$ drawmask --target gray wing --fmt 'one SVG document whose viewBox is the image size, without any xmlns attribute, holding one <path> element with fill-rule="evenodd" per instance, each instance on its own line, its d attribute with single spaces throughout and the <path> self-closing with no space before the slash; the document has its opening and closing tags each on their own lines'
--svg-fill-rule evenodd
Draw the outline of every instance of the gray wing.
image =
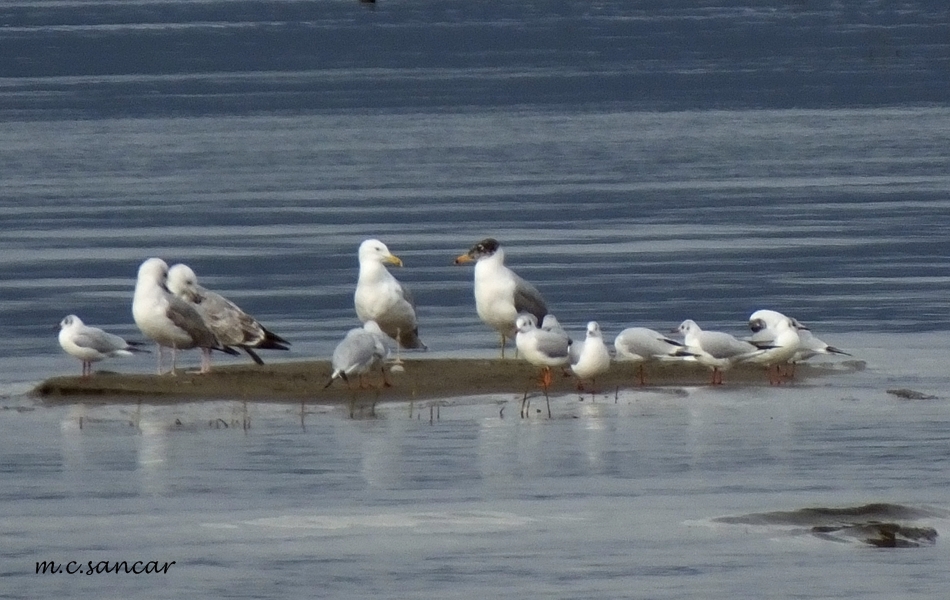
<svg viewBox="0 0 950 600">
<path fill-rule="evenodd" d="M 252 317 L 239 308 L 236 304 L 219 294 L 202 288 L 202 293 L 197 306 L 207 325 L 224 345 L 244 345 L 253 346 L 263 341 L 265 334 L 262 326 Z"/>
<path fill-rule="evenodd" d="M 729 359 L 754 352 L 759 349 L 752 344 L 738 339 L 731 335 L 721 332 L 705 331 L 700 334 L 700 344 L 703 351 L 718 359 Z"/>
<path fill-rule="evenodd" d="M 411 292 L 402 282 L 397 282 L 399 285 L 400 291 L 403 299 L 414 309 L 416 307 L 413 294 Z"/>
<path fill-rule="evenodd" d="M 535 316 L 540 324 L 548 311 L 545 301 L 539 291 L 532 285 L 517 275 L 513 273 L 515 280 L 514 304 L 517 313 L 526 312 Z"/>
<path fill-rule="evenodd" d="M 128 345 L 126 341 L 117 335 L 110 334 L 100 329 L 94 328 L 88 328 L 73 336 L 73 342 L 78 346 L 93 349 L 103 354 L 109 354 L 118 350 L 125 349 Z"/>
<path fill-rule="evenodd" d="M 535 338 L 538 351 L 551 358 L 563 358 L 569 356 L 569 345 L 566 337 L 541 330 L 536 330 L 536 334 Z"/>
<path fill-rule="evenodd" d="M 347 335 L 335 348 L 332 358 L 333 371 L 341 371 L 347 374 L 356 371 L 368 369 L 376 360 L 377 351 L 377 342 L 375 336 L 362 329 L 353 329 Z"/>
<path fill-rule="evenodd" d="M 570 342 L 568 347 L 569 359 L 570 364 L 573 365 L 577 363 L 580 359 L 581 355 L 583 351 L 584 341 L 577 341 L 575 342 Z"/>
<path fill-rule="evenodd" d="M 192 339 L 196 346 L 208 348 L 216 348 L 221 346 L 215 335 L 208 327 L 197 310 L 189 303 L 175 296 L 168 294 L 169 304 L 166 315 L 174 324 L 186 332 Z"/>
</svg>

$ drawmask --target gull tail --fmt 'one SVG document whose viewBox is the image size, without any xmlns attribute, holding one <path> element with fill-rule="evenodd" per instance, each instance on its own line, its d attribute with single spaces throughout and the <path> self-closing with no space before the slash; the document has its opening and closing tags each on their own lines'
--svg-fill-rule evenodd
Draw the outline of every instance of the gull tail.
<svg viewBox="0 0 950 600">
<path fill-rule="evenodd" d="M 827 346 L 825 350 L 829 353 L 842 355 L 849 356 L 853 356 L 851 354 L 832 346 Z"/>
<path fill-rule="evenodd" d="M 345 382 L 349 382 L 345 372 L 341 368 L 332 373 L 329 379 L 324 386 L 324 390 L 325 389 L 331 386 L 334 380 L 338 378 L 342 378 Z"/>
</svg>

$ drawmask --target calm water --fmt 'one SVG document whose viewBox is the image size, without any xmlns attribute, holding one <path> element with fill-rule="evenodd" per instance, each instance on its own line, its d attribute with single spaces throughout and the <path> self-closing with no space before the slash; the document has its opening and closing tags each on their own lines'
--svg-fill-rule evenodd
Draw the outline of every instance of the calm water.
<svg viewBox="0 0 950 600">
<path fill-rule="evenodd" d="M 762 597 L 939 597 L 948 585 L 946 544 L 895 552 L 817 539 L 794 527 L 721 525 L 719 516 L 882 502 L 932 510 L 920 523 L 946 535 L 950 411 L 944 399 L 906 402 L 884 392 L 901 386 L 943 396 L 948 388 L 950 261 L 950 16 L 945 8 L 907 3 L 898 11 L 870 3 L 847 7 L 601 2 L 334 2 L 14 2 L 0 7 L 0 87 L 0 322 L 6 342 L 0 354 L 0 596 L 160 597 L 470 597 L 504 593 L 525 597 Z M 611 338 L 628 325 L 672 328 L 685 318 L 739 334 L 753 309 L 771 307 L 796 315 L 827 341 L 851 351 L 868 369 L 777 390 L 764 387 L 638 391 L 581 403 L 571 394 L 555 400 L 556 420 L 498 418 L 507 397 L 449 399 L 431 425 L 428 406 L 384 406 L 378 419 L 351 420 L 332 407 L 227 402 L 176 406 L 44 406 L 23 393 L 47 376 L 80 372 L 56 344 L 55 326 L 66 313 L 134 338 L 130 304 L 136 268 L 149 255 L 191 264 L 205 285 L 228 295 L 295 346 L 274 360 L 326 357 L 354 319 L 352 300 L 358 242 L 378 236 L 407 264 L 397 275 L 412 287 L 430 356 L 492 354 L 496 338 L 474 315 L 470 269 L 452 266 L 453 258 L 488 234 L 503 241 L 512 266 L 539 286 L 559 319 L 578 334 L 594 318 Z M 167 575 L 36 576 L 37 560 L 176 560 Z M 106 369 L 150 373 L 148 357 L 104 363 Z"/>
</svg>

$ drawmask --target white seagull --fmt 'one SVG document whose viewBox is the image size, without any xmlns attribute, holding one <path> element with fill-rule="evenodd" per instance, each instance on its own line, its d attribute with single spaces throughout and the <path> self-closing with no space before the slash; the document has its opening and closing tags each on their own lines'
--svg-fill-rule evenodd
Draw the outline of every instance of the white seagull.
<svg viewBox="0 0 950 600">
<path fill-rule="evenodd" d="M 851 356 L 849 353 L 829 345 L 812 334 L 810 330 L 796 319 L 791 318 L 797 328 L 801 346 L 792 359 L 792 362 L 802 361 L 819 354 L 833 354 Z M 784 319 L 790 318 L 777 311 L 762 309 L 752 313 L 749 318 L 749 327 L 755 334 L 749 338 L 753 343 L 762 342 L 767 342 L 774 338 L 776 334 L 774 330 L 778 322 Z"/>
<path fill-rule="evenodd" d="M 570 353 L 571 357 L 571 369 L 578 378 L 579 389 L 583 389 L 583 380 L 587 379 L 591 380 L 591 386 L 594 387 L 596 377 L 608 371 L 610 366 L 611 359 L 609 351 L 603 339 L 601 330 L 597 322 L 592 321 L 587 324 L 586 337 L 583 342 L 577 342 L 571 345 Z"/>
<path fill-rule="evenodd" d="M 198 284 L 197 277 L 193 270 L 185 264 L 176 264 L 169 269 L 167 284 L 170 291 L 180 298 L 192 304 L 199 312 L 210 330 L 215 334 L 222 345 L 240 347 L 259 365 L 265 364 L 253 349 L 267 349 L 288 350 L 289 342 L 265 328 L 254 318 L 225 297 Z"/>
<path fill-rule="evenodd" d="M 704 331 L 692 320 L 685 320 L 675 331 L 684 335 L 684 343 L 687 350 L 695 355 L 696 361 L 713 370 L 711 384 L 716 385 L 722 384 L 722 371 L 727 370 L 737 363 L 748 359 L 764 352 L 752 343 L 740 340 L 729 334 L 717 331 Z"/>
<path fill-rule="evenodd" d="M 678 360 L 687 360 L 695 357 L 680 342 L 673 340 L 654 330 L 643 327 L 631 327 L 620 332 L 614 340 L 615 353 L 618 361 L 631 361 L 637 363 L 638 374 L 640 385 L 645 385 L 644 364 L 649 363 Z"/>
<path fill-rule="evenodd" d="M 789 363 L 800 349 L 800 339 L 797 322 L 793 319 L 787 317 L 777 321 L 771 330 L 774 335 L 766 342 L 752 342 L 758 347 L 762 348 L 763 352 L 745 359 L 745 362 L 766 365 L 770 384 L 776 385 L 781 383 L 781 366 Z"/>
<path fill-rule="evenodd" d="M 477 313 L 482 321 L 497 331 L 501 337 L 501 352 L 504 359 L 506 340 L 515 336 L 518 330 L 516 323 L 519 314 L 528 313 L 534 316 L 537 322 L 541 322 L 547 313 L 547 307 L 539 291 L 504 265 L 505 253 L 496 239 L 488 238 L 477 243 L 466 253 L 455 258 L 455 265 L 476 261 L 474 277 L 474 291 Z"/>
<path fill-rule="evenodd" d="M 89 377 L 92 373 L 92 363 L 110 357 L 125 356 L 148 351 L 138 347 L 140 343 L 127 341 L 119 336 L 107 332 L 99 328 L 88 326 L 76 315 L 68 315 L 60 322 L 59 343 L 64 351 L 82 361 L 82 377 Z"/>
<path fill-rule="evenodd" d="M 563 366 L 569 364 L 569 341 L 567 336 L 558 333 L 546 331 L 539 329 L 534 316 L 530 314 L 518 316 L 516 322 L 517 332 L 515 338 L 516 345 L 521 357 L 533 365 L 541 367 L 540 384 L 544 392 L 548 407 L 548 416 L 551 416 L 548 392 L 552 379 L 550 367 L 555 366 Z M 526 416 L 525 409 L 526 394 L 522 404 L 522 417 Z"/>
<path fill-rule="evenodd" d="M 341 378 L 349 385 L 349 377 L 356 374 L 359 378 L 360 387 L 363 387 L 362 375 L 378 367 L 382 370 L 383 378 L 383 386 L 389 386 L 383 364 L 389 353 L 386 335 L 375 321 L 368 321 L 361 327 L 351 329 L 337 345 L 332 356 L 332 373 L 324 388 L 329 387 L 335 379 Z"/>
<path fill-rule="evenodd" d="M 385 265 L 403 266 L 402 260 L 391 253 L 385 244 L 373 238 L 362 242 L 358 250 L 359 266 L 359 273 L 357 285 L 354 295 L 354 303 L 357 316 L 361 322 L 375 321 L 386 335 L 396 340 L 399 348 L 418 349 L 426 350 L 426 346 L 418 336 L 418 327 L 413 296 L 387 269 Z"/>
<path fill-rule="evenodd" d="M 210 372 L 210 350 L 218 350 L 234 355 L 239 354 L 236 350 L 222 345 L 213 332 L 209 329 L 196 309 L 170 292 L 167 288 L 168 265 L 160 258 L 149 258 L 140 265 L 134 294 L 132 310 L 134 319 L 141 332 L 158 344 L 158 373 L 162 373 L 163 346 L 172 348 L 172 375 L 176 372 L 177 350 L 198 347 L 202 349 L 201 373 Z"/>
</svg>

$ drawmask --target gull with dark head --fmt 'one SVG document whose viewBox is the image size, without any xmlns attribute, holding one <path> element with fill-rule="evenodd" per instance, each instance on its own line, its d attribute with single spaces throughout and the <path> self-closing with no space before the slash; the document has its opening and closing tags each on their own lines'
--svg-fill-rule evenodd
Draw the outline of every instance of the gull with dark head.
<svg viewBox="0 0 950 600">
<path fill-rule="evenodd" d="M 799 348 L 791 360 L 792 363 L 805 360 L 819 354 L 852 356 L 850 354 L 826 343 L 812 334 L 811 330 L 796 319 L 791 318 L 796 328 L 800 339 Z M 767 343 L 776 337 L 776 326 L 781 320 L 790 318 L 777 311 L 765 309 L 754 311 L 749 317 L 749 326 L 754 334 L 748 339 L 754 343 Z"/>
<path fill-rule="evenodd" d="M 617 361 L 629 361 L 637 363 L 637 367 L 640 385 L 645 385 L 644 365 L 650 363 L 694 359 L 694 355 L 687 350 L 682 343 L 671 339 L 656 331 L 645 327 L 633 327 L 622 330 L 613 341 Z"/>
<path fill-rule="evenodd" d="M 119 336 L 107 332 L 99 328 L 88 326 L 76 315 L 68 315 L 60 323 L 59 342 L 64 351 L 82 361 L 82 377 L 89 377 L 92 373 L 92 363 L 100 361 L 106 358 L 120 356 L 127 356 L 148 351 L 138 347 L 141 343 L 128 341 Z"/>
<path fill-rule="evenodd" d="M 193 270 L 185 264 L 176 264 L 171 267 L 168 274 L 168 288 L 174 294 L 194 306 L 222 345 L 240 347 L 259 365 L 265 364 L 253 349 L 265 349 L 288 350 L 289 342 L 264 327 L 253 317 L 225 297 L 198 284 L 197 277 Z"/>
<path fill-rule="evenodd" d="M 770 384 L 775 385 L 782 383 L 781 367 L 789 363 L 800 349 L 800 338 L 796 320 L 787 317 L 778 320 L 771 330 L 773 334 L 770 340 L 754 342 L 752 343 L 763 350 L 762 353 L 749 357 L 745 362 L 764 365 L 767 370 Z"/>
<path fill-rule="evenodd" d="M 684 335 L 684 344 L 687 350 L 694 355 L 696 361 L 712 370 L 712 377 L 711 384 L 716 385 L 722 384 L 722 372 L 736 364 L 765 352 L 751 343 L 740 340 L 729 334 L 717 331 L 703 331 L 694 320 L 686 320 L 674 331 Z"/>
<path fill-rule="evenodd" d="M 163 347 L 172 348 L 172 368 L 170 372 L 174 375 L 177 364 L 177 350 L 196 348 L 202 348 L 201 374 L 210 372 L 210 351 L 216 350 L 237 356 L 237 351 L 222 344 L 206 324 L 194 306 L 171 293 L 167 287 L 168 265 L 160 258 L 148 258 L 139 267 L 132 308 L 135 322 L 143 334 L 158 343 L 158 373 L 162 373 Z"/>
<path fill-rule="evenodd" d="M 505 253 L 498 241 L 492 238 L 487 238 L 477 243 L 466 253 L 455 258 L 455 265 L 476 261 L 474 277 L 474 291 L 477 313 L 482 321 L 498 332 L 501 338 L 501 352 L 504 359 L 506 340 L 513 337 L 519 332 L 516 324 L 519 314 L 526 313 L 533 315 L 537 323 L 542 321 L 547 313 L 547 306 L 539 291 L 533 286 L 504 265 Z"/>
<path fill-rule="evenodd" d="M 402 260 L 392 254 L 384 243 L 375 239 L 369 239 L 362 242 L 358 250 L 359 266 L 359 273 L 357 285 L 354 295 L 354 303 L 357 316 L 361 322 L 375 321 L 384 333 L 397 341 L 398 348 L 417 349 L 425 350 L 426 346 L 418 336 L 418 327 L 414 300 L 411 293 L 387 270 L 386 265 L 403 266 Z"/>
</svg>

